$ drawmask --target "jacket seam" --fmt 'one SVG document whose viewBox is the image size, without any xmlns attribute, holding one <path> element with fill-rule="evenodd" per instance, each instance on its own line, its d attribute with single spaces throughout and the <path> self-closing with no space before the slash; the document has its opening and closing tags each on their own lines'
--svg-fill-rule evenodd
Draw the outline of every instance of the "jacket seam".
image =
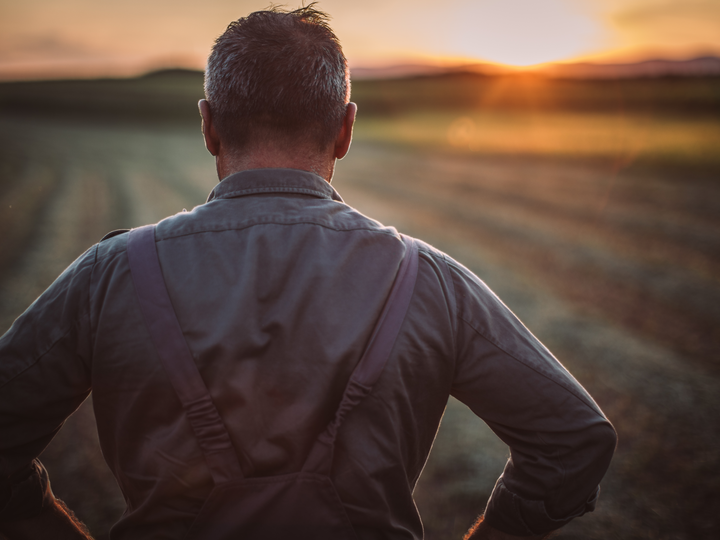
<svg viewBox="0 0 720 540">
<path fill-rule="evenodd" d="M 557 454 L 556 460 L 557 459 L 561 473 L 560 481 L 556 487 L 550 490 L 546 491 L 547 498 L 554 498 L 554 494 L 561 490 L 565 486 L 567 474 L 566 467 L 562 456 L 555 448 L 553 452 Z M 536 431 L 537 436 L 543 444 L 548 445 L 548 443 L 542 436 L 542 432 Z M 547 515 L 547 506 L 545 507 L 545 511 Z M 545 499 L 543 499 L 543 504 L 545 505 Z"/>
<path fill-rule="evenodd" d="M 31 363 L 0 385 L 0 390 L 41 361 L 41 359 L 49 353 L 56 345 L 73 331 L 73 329 L 80 325 L 81 318 L 76 313 L 73 322 L 69 325 L 68 329 L 64 332 L 54 341 L 49 345 L 47 349 L 37 356 Z M 92 263 L 88 264 L 89 268 L 89 274 L 87 286 L 87 291 L 88 295 L 87 302 L 87 309 L 84 317 L 90 321 L 90 287 L 92 275 L 96 265 L 98 254 L 98 243 L 89 248 L 93 250 Z M 78 275 L 82 274 L 82 265 L 78 266 L 76 274 Z M 90 333 L 92 336 L 92 327 Z"/>
<path fill-rule="evenodd" d="M 580 401 L 583 405 L 597 414 L 597 412 L 594 407 L 589 404 L 573 390 L 566 387 L 555 380 L 547 374 L 539 370 L 521 359 L 517 356 L 511 353 L 491 339 L 478 329 L 462 315 L 458 317 L 464 322 L 478 335 L 497 349 L 520 364 L 540 375 L 573 396 Z"/>
<path fill-rule="evenodd" d="M 90 366 L 88 367 L 92 370 L 94 344 L 95 342 L 95 329 L 93 326 L 91 312 L 92 301 L 91 296 L 91 291 L 93 278 L 98 261 L 99 244 L 95 244 L 93 262 L 90 269 L 89 278 L 87 284 L 87 302 L 86 311 L 89 329 L 88 336 L 89 344 L 88 342 L 89 359 L 88 359 Z"/>
<path fill-rule="evenodd" d="M 8 379 L 7 381 L 0 385 L 0 389 L 5 387 L 16 379 L 35 366 L 61 341 L 72 331 L 72 326 L 60 336 L 42 353 L 34 360 L 28 365 L 13 376 Z"/>
<path fill-rule="evenodd" d="M 323 224 L 310 221 L 300 221 L 291 223 L 276 221 L 264 221 L 262 222 L 254 223 L 241 226 L 217 228 L 218 229 L 208 229 L 192 231 L 161 238 L 156 238 L 156 242 L 160 242 L 164 241 L 199 234 L 232 231 L 239 231 L 251 228 L 256 226 L 271 225 L 281 225 L 285 226 L 302 225 L 309 225 L 321 227 L 336 232 L 350 232 L 363 230 L 375 232 L 392 237 L 397 237 L 390 230 L 379 228 L 373 228 L 365 226 L 361 226 L 350 228 L 339 229 Z"/>
<path fill-rule="evenodd" d="M 328 200 L 334 200 L 331 195 L 325 194 L 318 190 L 314 190 L 310 188 L 300 188 L 269 185 L 261 188 L 249 188 L 231 191 L 217 195 L 210 201 L 226 199 L 239 197 L 246 194 L 265 193 L 302 193 L 316 196 Z"/>
<path fill-rule="evenodd" d="M 454 309 L 452 310 L 454 318 L 452 322 L 453 344 L 453 362 L 455 366 L 457 366 L 458 346 L 457 339 L 458 341 L 458 321 L 459 317 L 458 308 L 457 293 L 447 259 L 448 258 L 443 252 L 441 261 L 444 265 L 447 271 L 447 274 L 449 278 L 449 285 L 454 303 Z"/>
</svg>

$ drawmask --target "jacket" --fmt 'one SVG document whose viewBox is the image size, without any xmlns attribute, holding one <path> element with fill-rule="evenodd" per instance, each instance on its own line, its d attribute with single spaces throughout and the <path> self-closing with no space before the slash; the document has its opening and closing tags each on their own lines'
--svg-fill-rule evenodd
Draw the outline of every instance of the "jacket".
<svg viewBox="0 0 720 540">
<path fill-rule="evenodd" d="M 205 204 L 163 220 L 156 227 L 156 243 L 163 275 L 186 341 L 227 429 L 246 476 L 270 476 L 299 471 L 317 436 L 333 417 L 348 378 L 364 349 L 406 249 L 396 230 L 378 223 L 345 204 L 328 182 L 309 172 L 286 169 L 261 169 L 235 173 L 218 184 Z M 338 438 L 331 476 L 358 538 L 422 538 L 422 525 L 411 495 L 428 455 L 450 394 L 479 415 L 511 449 L 511 457 L 489 500 L 484 519 L 497 528 L 512 534 L 539 534 L 559 527 L 592 508 L 615 446 L 615 431 L 587 392 L 476 275 L 448 256 L 421 241 L 417 281 L 408 312 L 384 372 L 370 394 L 348 416 Z M 182 538 L 212 488 L 212 479 L 182 409 L 158 360 L 140 312 L 127 261 L 127 233 L 105 239 L 78 258 L 0 339 L 0 486 L 8 493 L 0 519 L 20 510 L 31 514 L 46 483 L 40 466 L 34 460 L 64 421 L 91 392 L 103 453 L 125 496 L 128 509 L 111 533 L 111 539 Z"/>
</svg>

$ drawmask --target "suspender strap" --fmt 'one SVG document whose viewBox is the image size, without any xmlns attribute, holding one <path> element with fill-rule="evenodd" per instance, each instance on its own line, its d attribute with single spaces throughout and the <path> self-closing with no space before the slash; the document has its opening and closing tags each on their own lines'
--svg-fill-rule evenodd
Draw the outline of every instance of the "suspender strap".
<svg viewBox="0 0 720 540">
<path fill-rule="evenodd" d="M 155 348 L 173 387 L 186 412 L 188 420 L 199 444 L 216 484 L 242 475 L 238 459 L 222 420 L 199 373 L 179 324 L 164 282 L 156 249 L 154 225 L 130 230 L 127 250 L 131 273 L 143 316 Z"/>
<path fill-rule="evenodd" d="M 215 484 L 243 476 L 236 452 L 221 418 L 199 373 L 181 329 L 167 291 L 158 259 L 153 225 L 130 230 L 127 250 L 131 273 L 143 316 L 155 348 L 174 389 L 186 412 L 188 419 L 209 467 Z M 364 353 L 352 374 L 335 417 L 316 441 L 302 471 L 330 475 L 335 440 L 339 429 L 348 413 L 369 393 L 382 372 L 388 359 L 410 303 L 418 271 L 418 249 L 414 239 L 402 236 L 406 251 L 393 286 Z"/>
<path fill-rule="evenodd" d="M 416 243 L 411 237 L 401 236 L 407 248 L 392 289 L 374 329 L 367 347 L 361 359 L 352 374 L 335 417 L 316 441 L 302 470 L 330 476 L 335 440 L 339 429 L 348 413 L 370 392 L 384 369 L 403 322 L 412 297 L 418 270 L 418 248 Z"/>
</svg>

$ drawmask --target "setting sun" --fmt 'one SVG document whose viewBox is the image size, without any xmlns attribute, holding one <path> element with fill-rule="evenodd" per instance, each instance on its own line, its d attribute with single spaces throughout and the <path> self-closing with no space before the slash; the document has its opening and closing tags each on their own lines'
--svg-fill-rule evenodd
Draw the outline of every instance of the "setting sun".
<svg viewBox="0 0 720 540">
<path fill-rule="evenodd" d="M 597 44 L 601 29 L 598 23 L 563 0 L 537 0 L 530 2 L 519 0 L 496 0 L 476 4 L 471 10 L 464 26 L 469 30 L 461 34 L 463 48 L 472 55 L 492 62 L 516 66 L 523 66 L 568 59 L 588 51 L 592 46 Z M 470 25 L 475 26 L 475 32 L 470 29 Z"/>
</svg>

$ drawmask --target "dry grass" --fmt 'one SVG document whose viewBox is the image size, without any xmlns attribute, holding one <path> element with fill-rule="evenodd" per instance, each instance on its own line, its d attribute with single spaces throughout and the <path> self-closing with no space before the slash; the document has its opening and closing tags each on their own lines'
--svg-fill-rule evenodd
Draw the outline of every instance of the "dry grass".
<svg viewBox="0 0 720 540">
<path fill-rule="evenodd" d="M 481 111 L 460 113 L 449 111 L 445 112 L 413 112 L 394 117 L 373 116 L 359 120 L 355 132 L 358 140 L 417 146 L 475 154 L 515 156 L 519 155 L 571 159 L 598 159 L 611 160 L 618 166 L 626 167 L 634 161 L 667 162 L 695 166 L 702 165 L 720 167 L 720 123 L 714 118 L 628 114 L 615 112 L 511 111 Z"/>
</svg>

